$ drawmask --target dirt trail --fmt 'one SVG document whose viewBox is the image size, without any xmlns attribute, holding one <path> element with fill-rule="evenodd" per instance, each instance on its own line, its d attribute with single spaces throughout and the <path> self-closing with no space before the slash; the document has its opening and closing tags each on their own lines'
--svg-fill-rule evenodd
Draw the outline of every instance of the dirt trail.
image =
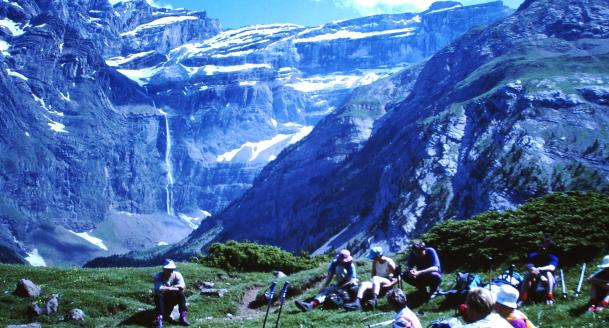
<svg viewBox="0 0 609 328">
<path fill-rule="evenodd" d="M 256 298 L 260 289 L 259 287 L 249 287 L 251 288 L 246 288 L 243 296 L 237 308 L 236 318 L 252 318 L 260 315 L 259 311 L 249 308 L 248 305 L 253 302 Z"/>
</svg>

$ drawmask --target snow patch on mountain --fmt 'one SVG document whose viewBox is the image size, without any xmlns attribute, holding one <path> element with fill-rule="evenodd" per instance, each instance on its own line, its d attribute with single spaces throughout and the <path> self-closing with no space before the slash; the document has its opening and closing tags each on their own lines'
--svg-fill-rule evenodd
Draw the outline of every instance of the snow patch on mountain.
<svg viewBox="0 0 609 328">
<path fill-rule="evenodd" d="M 40 254 L 39 255 L 38 249 L 33 249 L 33 251 L 27 253 L 28 256 L 24 258 L 31 266 L 38 267 L 45 267 L 47 266 L 45 261 Z"/>
<path fill-rule="evenodd" d="M 12 34 L 14 36 L 19 36 L 25 33 L 24 29 L 17 23 L 7 18 L 3 18 L 5 19 L 0 20 L 0 26 L 7 28 Z"/>
<path fill-rule="evenodd" d="M 134 36 L 148 29 L 163 27 L 180 22 L 188 20 L 196 20 L 200 18 L 193 16 L 170 16 L 168 17 L 164 17 L 154 20 L 154 21 L 137 26 L 136 28 L 132 30 L 127 32 L 121 33 L 121 36 Z"/>
<path fill-rule="evenodd" d="M 4 40 L 0 40 L 0 53 L 4 56 L 10 56 L 10 54 L 7 50 L 9 49 L 11 45 L 5 41 Z"/>
<path fill-rule="evenodd" d="M 124 75 L 128 78 L 132 80 L 141 86 L 146 85 L 152 77 L 160 71 L 161 71 L 162 67 L 154 66 L 156 67 L 137 69 L 117 69 L 118 72 Z"/>
<path fill-rule="evenodd" d="M 360 86 L 371 84 L 381 78 L 388 76 L 389 74 L 381 72 L 382 76 L 373 71 L 365 73 L 364 75 L 345 75 L 335 74 L 315 76 L 306 78 L 296 79 L 296 82 L 285 84 L 285 86 L 290 87 L 298 91 L 305 92 L 313 92 L 325 90 L 349 89 Z"/>
<path fill-rule="evenodd" d="M 126 57 L 120 56 L 115 57 L 107 59 L 106 60 L 106 64 L 109 66 L 116 67 L 122 65 L 123 65 L 132 61 L 139 58 L 142 58 L 151 54 L 155 52 L 153 51 L 145 51 L 147 52 L 143 52 L 132 54 Z"/>
<path fill-rule="evenodd" d="M 288 145 L 296 143 L 308 135 L 313 130 L 313 126 L 303 126 L 296 123 L 292 123 L 288 126 L 298 126 L 298 132 L 291 134 L 279 134 L 270 139 L 256 142 L 247 142 L 238 148 L 225 152 L 217 157 L 217 162 L 243 162 L 264 161 L 270 161 L 276 158 L 277 154 Z M 265 154 L 268 156 L 261 156 L 261 154 Z"/>
<path fill-rule="evenodd" d="M 108 251 L 107 247 L 104 243 L 102 239 L 95 237 L 91 235 L 87 232 L 78 233 L 71 230 L 67 230 L 77 236 L 81 238 L 98 247 L 103 250 Z"/>
<path fill-rule="evenodd" d="M 65 129 L 65 125 L 61 123 L 54 121 L 51 120 L 51 121 L 47 123 L 52 131 L 59 133 L 65 133 L 69 132 Z"/>
<path fill-rule="evenodd" d="M 402 29 L 397 29 L 380 31 L 372 32 L 360 32 L 345 30 L 339 30 L 333 33 L 319 35 L 307 38 L 294 39 L 294 43 L 307 43 L 329 41 L 339 39 L 361 39 L 380 36 L 398 36 L 405 37 L 413 35 L 417 28 L 404 28 Z"/>
<path fill-rule="evenodd" d="M 203 67 L 203 71 L 208 75 L 213 75 L 216 73 L 230 73 L 234 72 L 251 70 L 256 69 L 269 69 L 272 67 L 268 64 L 241 64 L 243 65 L 221 66 L 211 65 L 207 65 Z"/>
<path fill-rule="evenodd" d="M 25 81 L 26 81 L 30 80 L 25 76 L 20 73 L 13 70 L 7 68 L 6 70 L 9 76 L 15 77 L 21 79 Z"/>
</svg>

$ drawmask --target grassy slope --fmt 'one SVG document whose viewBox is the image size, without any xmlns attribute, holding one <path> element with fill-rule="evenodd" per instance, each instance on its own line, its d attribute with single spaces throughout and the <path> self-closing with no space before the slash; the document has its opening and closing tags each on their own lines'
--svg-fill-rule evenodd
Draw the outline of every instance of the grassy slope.
<svg viewBox="0 0 609 328">
<path fill-rule="evenodd" d="M 0 312 L 0 326 L 26 322 L 25 315 L 28 306 L 33 301 L 11 295 L 19 278 L 29 278 L 43 287 L 43 295 L 36 300 L 44 302 L 52 293 L 60 292 L 60 315 L 75 307 L 83 309 L 88 317 L 85 326 L 106 327 L 117 326 L 124 320 L 143 310 L 152 308 L 150 276 L 158 269 L 154 268 L 122 269 L 82 269 L 36 268 L 14 265 L 0 265 L 0 304 L 4 310 Z M 272 275 L 267 273 L 236 274 L 221 282 L 217 277 L 225 271 L 212 269 L 196 264 L 180 264 L 180 268 L 187 280 L 191 321 L 196 327 L 261 327 L 265 308 L 259 308 L 245 317 L 227 318 L 227 314 L 237 315 L 239 301 L 247 287 L 264 287 L 272 280 Z M 311 296 L 317 291 L 315 287 L 305 290 L 304 295 L 294 295 L 287 302 L 281 319 L 283 327 L 362 327 L 367 324 L 391 319 L 393 315 L 388 309 L 384 300 L 375 312 L 345 312 L 341 310 L 317 310 L 310 313 L 301 313 L 294 307 L 293 300 L 305 296 Z M 609 312 L 597 316 L 580 313 L 587 299 L 585 295 L 576 299 L 559 300 L 555 306 L 533 305 L 524 310 L 539 327 L 607 327 L 609 320 Z M 441 310 L 439 306 L 441 298 L 436 298 L 430 303 L 417 309 L 424 326 L 439 318 L 448 317 L 455 313 L 451 310 Z M 199 295 L 192 284 L 197 280 L 215 281 L 217 287 L 230 289 L 224 298 L 211 298 Z M 301 288 L 309 279 L 323 276 L 324 266 L 289 276 L 295 288 Z M 575 289 L 579 268 L 568 268 L 566 272 L 569 289 Z M 58 314 L 38 320 L 43 324 L 60 327 L 72 325 L 58 322 Z M 368 263 L 359 263 L 359 277 L 369 277 Z M 453 275 L 445 278 L 444 288 L 450 288 Z M 274 325 L 278 313 L 272 312 L 269 321 Z M 361 320 L 370 316 L 375 316 L 362 323 Z"/>
</svg>

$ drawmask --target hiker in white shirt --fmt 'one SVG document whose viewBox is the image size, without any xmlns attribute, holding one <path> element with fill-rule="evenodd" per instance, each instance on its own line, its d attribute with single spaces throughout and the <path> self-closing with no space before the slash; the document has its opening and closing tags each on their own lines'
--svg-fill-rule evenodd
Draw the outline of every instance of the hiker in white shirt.
<svg viewBox="0 0 609 328">
<path fill-rule="evenodd" d="M 390 258 L 383 255 L 383 249 L 380 247 L 372 247 L 366 257 L 373 260 L 372 265 L 372 276 L 371 280 L 362 282 L 357 293 L 357 299 L 351 303 L 345 304 L 344 308 L 347 310 L 360 310 L 362 300 L 366 292 L 370 290 L 372 291 L 372 298 L 368 300 L 367 304 L 372 307 L 376 306 L 379 295 L 388 292 L 398 281 L 395 271 L 396 267 L 395 262 Z"/>
</svg>

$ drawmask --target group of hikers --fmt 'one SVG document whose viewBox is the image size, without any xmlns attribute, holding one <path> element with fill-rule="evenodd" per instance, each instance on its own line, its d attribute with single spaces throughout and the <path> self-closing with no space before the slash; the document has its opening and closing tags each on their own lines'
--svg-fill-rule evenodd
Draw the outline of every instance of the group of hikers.
<svg viewBox="0 0 609 328">
<path fill-rule="evenodd" d="M 438 293 L 442 278 L 441 264 L 436 249 L 427 246 L 423 241 L 417 240 L 412 243 L 411 249 L 404 271 L 389 257 L 384 255 L 383 248 L 376 246 L 370 248 L 366 257 L 372 261 L 372 270 L 370 280 L 359 283 L 353 258 L 349 250 L 344 249 L 339 251 L 330 263 L 326 278 L 319 293 L 307 301 L 298 300 L 294 303 L 303 312 L 311 311 L 321 305 L 344 308 L 349 311 L 356 311 L 366 307 L 375 307 L 381 297 L 386 297 L 389 305 L 398 313 L 392 323 L 394 328 L 398 327 L 421 328 L 421 324 L 415 313 L 407 305 L 407 297 L 398 286 L 399 281 L 403 281 L 415 287 L 417 297 L 423 302 L 427 302 Z M 530 328 L 535 327 L 525 314 L 517 309 L 529 301 L 531 292 L 537 292 L 539 285 L 545 293 L 544 297 L 547 304 L 552 305 L 554 301 L 553 289 L 556 282 L 556 273 L 559 258 L 550 251 L 551 243 L 543 242 L 528 257 L 527 269 L 518 290 L 510 280 L 487 288 L 475 287 L 468 290 L 464 303 L 458 305 L 458 310 L 466 324 L 455 323 L 460 327 L 473 328 Z M 184 295 L 185 283 L 181 274 L 175 270 L 177 265 L 171 260 L 166 260 L 162 267 L 163 271 L 154 276 L 156 315 L 156 328 L 162 328 L 164 319 L 177 304 L 180 312 L 179 323 L 188 327 L 186 299 Z M 605 310 L 609 304 L 609 255 L 606 255 L 598 266 L 599 270 L 591 275 L 587 280 L 590 285 L 590 299 L 588 305 L 588 312 L 600 312 Z"/>
</svg>

